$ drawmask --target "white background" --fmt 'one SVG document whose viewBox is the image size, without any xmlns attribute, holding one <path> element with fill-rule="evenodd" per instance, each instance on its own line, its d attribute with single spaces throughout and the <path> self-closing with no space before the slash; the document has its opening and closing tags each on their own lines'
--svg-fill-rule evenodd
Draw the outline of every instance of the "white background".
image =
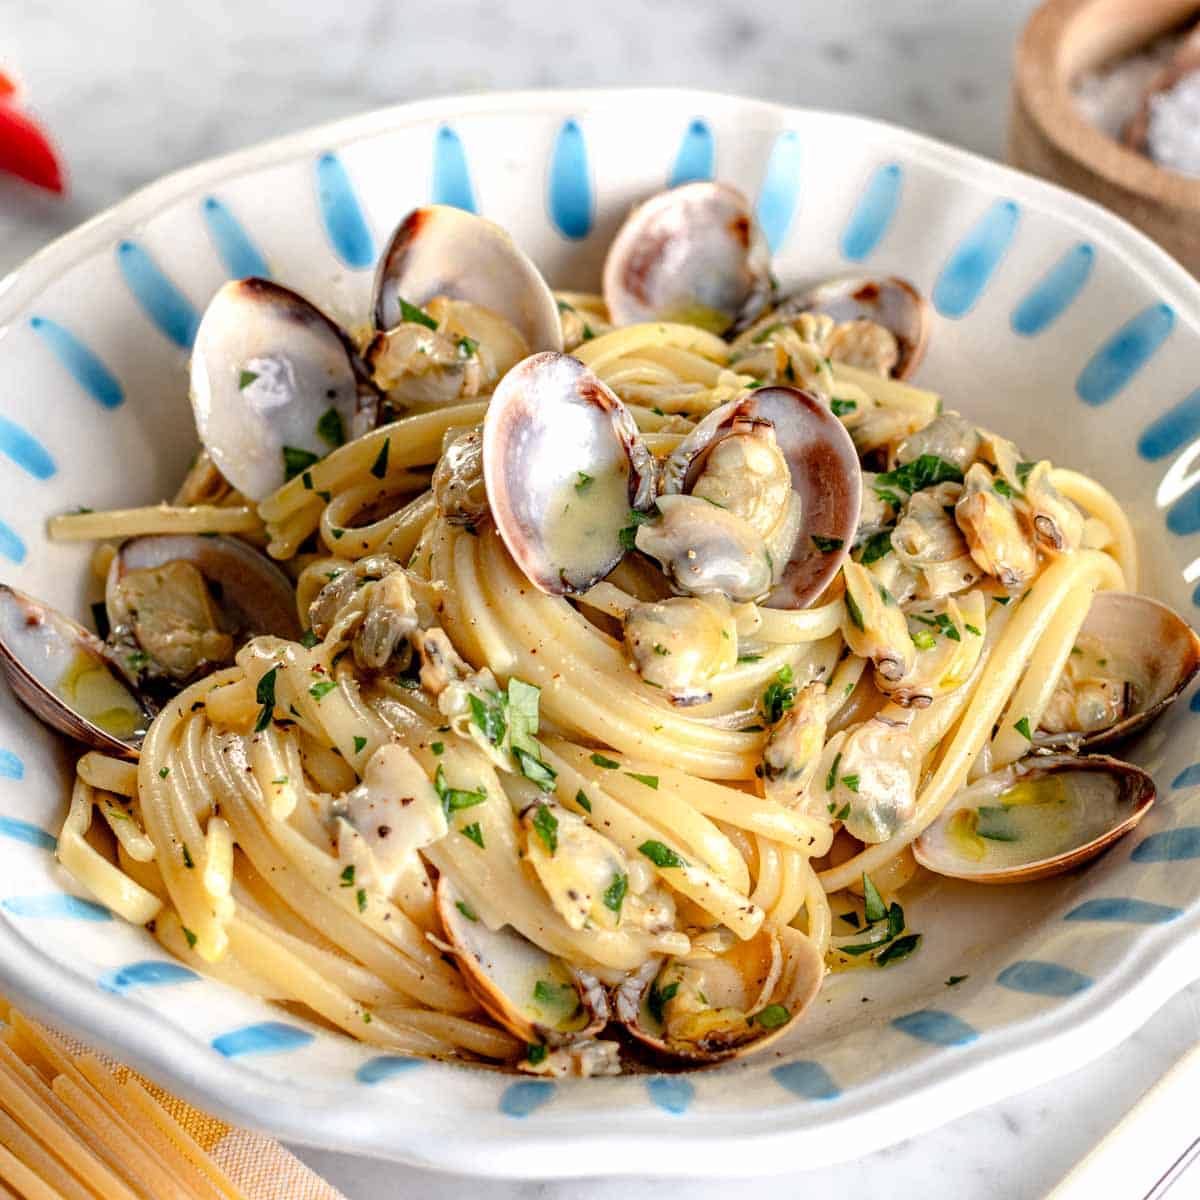
<svg viewBox="0 0 1200 1200">
<path fill-rule="evenodd" d="M 0 272 L 131 190 L 179 166 L 314 123 L 411 98 L 490 88 L 679 83 L 879 116 L 1002 159 L 1013 45 L 1033 0 L 761 0 L 751 5 L 712 0 L 425 0 L 327 0 L 285 3 L 239 0 L 2 0 L 0 66 L 24 77 L 31 105 L 54 133 L 67 161 L 71 195 L 63 202 L 0 179 Z M 1173 1000 L 1133 1039 L 1083 1071 L 911 1141 L 845 1165 L 771 1181 L 658 1183 L 621 1179 L 582 1182 L 487 1184 L 314 1151 L 299 1152 L 352 1200 L 472 1200 L 485 1188 L 489 1200 L 646 1200 L 763 1197 L 1013 1200 L 1040 1197 L 1200 1035 L 1200 984 Z"/>
</svg>

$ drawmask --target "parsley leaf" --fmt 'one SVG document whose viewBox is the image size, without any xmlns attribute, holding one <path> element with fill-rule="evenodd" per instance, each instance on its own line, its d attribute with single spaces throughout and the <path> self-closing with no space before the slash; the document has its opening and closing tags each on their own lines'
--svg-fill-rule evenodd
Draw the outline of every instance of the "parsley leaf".
<svg viewBox="0 0 1200 1200">
<path fill-rule="evenodd" d="M 628 515 L 629 524 L 619 531 L 619 539 L 622 546 L 627 552 L 636 549 L 636 537 L 637 527 L 652 522 L 658 514 L 654 512 L 649 513 L 631 509 Z"/>
<path fill-rule="evenodd" d="M 634 772 L 625 772 L 626 775 L 635 780 L 652 789 L 657 790 L 659 785 L 659 777 L 655 775 L 645 774 L 641 774 Z"/>
<path fill-rule="evenodd" d="M 309 689 L 309 694 L 319 702 L 330 692 L 336 689 L 337 685 L 335 681 L 331 680 L 324 680 L 312 685 Z"/>
<path fill-rule="evenodd" d="M 594 751 L 590 757 L 593 764 L 606 769 L 620 769 L 620 763 L 606 757 Z"/>
<path fill-rule="evenodd" d="M 548 805 L 539 803 L 531 823 L 534 831 L 545 846 L 550 855 L 554 855 L 557 849 L 558 842 L 557 838 L 558 822 Z"/>
<path fill-rule="evenodd" d="M 813 543 L 818 550 L 823 553 L 830 553 L 841 549 L 844 545 L 844 540 L 840 538 L 818 535 L 810 535 Z"/>
<path fill-rule="evenodd" d="M 684 868 L 688 865 L 677 853 L 660 841 L 654 840 L 647 840 L 638 847 L 639 852 L 660 868 Z"/>
<path fill-rule="evenodd" d="M 868 923 L 874 923 L 883 919 L 887 916 L 887 909 L 879 891 L 865 872 L 862 877 L 864 896 L 865 916 Z"/>
<path fill-rule="evenodd" d="M 356 735 L 353 739 L 354 747 L 354 752 L 357 754 L 361 752 L 365 746 L 367 741 L 366 737 Z"/>
<path fill-rule="evenodd" d="M 861 561 L 862 565 L 869 565 L 883 558 L 892 551 L 892 530 L 886 529 L 871 535 L 866 539 L 862 546 Z"/>
<path fill-rule="evenodd" d="M 774 1003 L 767 1006 L 750 1019 L 765 1029 L 772 1029 L 780 1027 L 789 1021 L 791 1017 L 789 1010 L 781 1004 Z"/>
<path fill-rule="evenodd" d="M 1016 472 L 1021 488 L 1026 488 L 1029 475 L 1033 469 L 1037 465 L 1036 461 L 1021 461 L 1017 463 Z"/>
<path fill-rule="evenodd" d="M 958 467 L 936 455 L 927 453 L 910 462 L 891 471 L 879 474 L 873 484 L 875 491 L 884 499 L 894 503 L 894 489 L 898 488 L 911 495 L 916 492 L 943 482 L 961 483 L 964 475 Z"/>
<path fill-rule="evenodd" d="M 762 709 L 765 719 L 770 723 L 777 723 L 786 711 L 793 707 L 797 688 L 790 686 L 793 675 L 790 667 L 785 665 L 778 672 L 776 678 L 765 689 L 762 698 Z"/>
<path fill-rule="evenodd" d="M 844 593 L 844 600 L 848 615 L 853 625 L 860 631 L 865 632 L 865 624 L 862 612 L 849 590 Z"/>
<path fill-rule="evenodd" d="M 513 753 L 524 777 L 534 783 L 544 792 L 554 791 L 557 772 L 537 756 L 519 747 L 513 747 Z"/>
<path fill-rule="evenodd" d="M 238 383 L 239 390 L 243 390 L 255 381 L 259 377 L 258 373 L 247 369 L 243 369 L 239 372 Z"/>
<path fill-rule="evenodd" d="M 401 322 L 420 324 L 432 330 L 436 330 L 438 326 L 437 322 L 427 313 L 420 308 L 411 304 L 401 297 L 398 297 L 401 318 Z"/>
<path fill-rule="evenodd" d="M 594 481 L 594 477 L 583 471 L 577 471 L 577 480 L 574 486 L 576 492 L 581 494 L 585 492 Z"/>
<path fill-rule="evenodd" d="M 481 788 L 476 791 L 452 788 L 447 785 L 443 766 L 439 763 L 434 780 L 435 789 L 441 801 L 445 815 L 449 817 L 451 813 L 483 803 L 487 798 L 485 789 Z"/>
<path fill-rule="evenodd" d="M 340 875 L 340 887 L 352 887 L 355 881 L 356 867 L 352 864 L 344 868 Z"/>
<path fill-rule="evenodd" d="M 474 339 L 465 335 L 458 339 L 457 345 L 460 352 L 464 357 L 472 357 L 477 353 L 479 343 Z"/>
<path fill-rule="evenodd" d="M 457 900 L 454 905 L 464 917 L 469 920 L 475 922 L 479 919 L 477 915 L 468 903 L 462 900 Z"/>
<path fill-rule="evenodd" d="M 319 437 L 335 448 L 345 443 L 345 435 L 343 421 L 340 413 L 336 408 L 331 407 L 322 414 L 317 423 L 316 430 Z"/>
<path fill-rule="evenodd" d="M 1032 742 L 1032 735 L 1029 718 L 1028 716 L 1024 716 L 1014 724 L 1014 728 L 1027 740 Z"/>
<path fill-rule="evenodd" d="M 264 731 L 271 722 L 275 705 L 275 686 L 278 667 L 273 667 L 260 678 L 256 690 L 256 700 L 262 706 L 254 727 L 255 733 Z"/>
<path fill-rule="evenodd" d="M 884 967 L 908 957 L 918 948 L 922 935 L 918 933 L 912 933 L 896 939 L 873 960 L 879 967 Z"/>
<path fill-rule="evenodd" d="M 603 894 L 603 902 L 605 906 L 616 914 L 619 918 L 628 886 L 628 878 L 626 874 L 614 874 L 612 881 Z"/>
<path fill-rule="evenodd" d="M 373 464 L 370 468 L 371 475 L 378 479 L 382 479 L 387 475 L 390 444 L 390 438 L 386 439 Z"/>
<path fill-rule="evenodd" d="M 460 828 L 459 832 L 481 848 L 485 848 L 484 837 L 480 824 L 475 822 Z"/>
<path fill-rule="evenodd" d="M 654 1019 L 661 1024 L 664 1018 L 664 1006 L 679 992 L 680 981 L 673 982 L 660 990 L 656 981 L 651 986 L 648 997 L 647 1006 Z"/>
<path fill-rule="evenodd" d="M 836 754 L 826 778 L 825 785 L 827 791 L 830 791 L 836 786 L 838 769 L 842 758 L 842 754 L 839 750 Z"/>
<path fill-rule="evenodd" d="M 367 894 L 365 888 L 359 888 L 355 895 L 357 907 L 360 913 L 365 911 L 367 904 Z"/>
<path fill-rule="evenodd" d="M 854 400 L 841 399 L 834 397 L 831 402 L 831 409 L 834 415 L 840 417 L 857 409 L 857 402 Z"/>
<path fill-rule="evenodd" d="M 486 701 L 473 694 L 467 694 L 472 720 L 492 745 L 497 745 L 503 740 L 506 730 L 506 723 L 501 703 Z"/>
<path fill-rule="evenodd" d="M 304 631 L 301 637 L 301 644 L 307 648 L 312 648 L 316 646 L 320 640 L 316 633 L 311 628 Z"/>
<path fill-rule="evenodd" d="M 544 1061 L 547 1055 L 547 1047 L 542 1044 L 531 1043 L 527 1045 L 526 1061 L 531 1065 L 537 1065 Z"/>
<path fill-rule="evenodd" d="M 285 480 L 289 481 L 319 460 L 319 456 L 309 451 L 299 448 L 284 446 L 282 450 L 282 456 L 285 474 Z"/>
<path fill-rule="evenodd" d="M 923 650 L 933 649 L 936 644 L 935 639 L 932 634 L 925 630 L 920 630 L 912 635 L 912 640 L 914 644 L 918 649 Z"/>
</svg>

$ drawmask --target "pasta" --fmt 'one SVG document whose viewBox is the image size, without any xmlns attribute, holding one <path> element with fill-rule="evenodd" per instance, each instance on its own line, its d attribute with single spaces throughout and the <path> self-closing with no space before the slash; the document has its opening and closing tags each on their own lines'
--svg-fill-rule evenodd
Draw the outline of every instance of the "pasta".
<svg viewBox="0 0 1200 1200">
<path fill-rule="evenodd" d="M 1146 794 L 1136 767 L 1072 754 L 1140 723 L 1177 693 L 1195 668 L 1195 636 L 1157 605 L 1181 652 L 1171 680 L 1141 678 L 1134 657 L 1093 632 L 1101 595 L 1137 604 L 1137 547 L 1120 504 L 1097 482 L 1021 453 L 908 381 L 925 340 L 923 301 L 901 280 L 852 281 L 781 300 L 764 280 L 757 237 L 731 247 L 734 305 L 688 276 L 688 248 L 738 194 L 707 183 L 670 191 L 633 213 L 609 254 L 603 295 L 549 292 L 515 245 L 481 219 L 434 207 L 395 236 L 480 240 L 511 266 L 511 279 L 459 281 L 444 294 L 383 272 L 375 312 L 397 311 L 349 351 L 312 317 L 306 345 L 277 344 L 276 309 L 309 314 L 302 298 L 257 280 L 226 285 L 206 315 L 192 360 L 192 392 L 205 451 L 173 505 L 56 518 L 53 536 L 117 542 L 104 555 L 112 633 L 137 696 L 156 686 L 157 712 L 145 733 L 82 755 L 58 857 L 89 893 L 196 969 L 393 1052 L 494 1061 L 535 1073 L 608 1073 L 640 1053 L 699 1063 L 760 1048 L 792 1026 L 831 971 L 892 966 L 919 948 L 898 898 L 920 870 L 1002 880 L 1078 858 L 1100 835 L 1052 846 L 1036 826 L 1051 804 L 1073 814 Z M 171 557 L 131 556 L 126 538 L 234 534 L 282 566 L 293 616 L 226 636 L 178 541 Z M 243 397 L 292 356 L 290 404 L 308 403 L 301 373 L 324 361 L 315 441 L 287 445 Z M 219 330 L 235 319 L 252 332 L 240 360 L 224 364 Z M 634 254 L 642 229 L 685 240 L 675 256 Z M 247 424 L 236 440 L 212 430 L 221 405 Z"/>
</svg>

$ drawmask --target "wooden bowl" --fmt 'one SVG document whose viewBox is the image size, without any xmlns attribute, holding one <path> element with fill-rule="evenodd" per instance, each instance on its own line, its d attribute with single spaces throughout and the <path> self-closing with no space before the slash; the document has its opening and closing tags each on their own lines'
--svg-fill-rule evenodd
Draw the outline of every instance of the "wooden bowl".
<svg viewBox="0 0 1200 1200">
<path fill-rule="evenodd" d="M 1094 126 L 1078 108 L 1070 89 L 1077 76 L 1135 51 L 1200 14 L 1198 0 L 1047 0 L 1030 19 L 1018 44 L 1008 157 L 1015 166 L 1046 178 L 1097 201 L 1132 222 L 1181 261 L 1194 274 L 1200 275 L 1200 181 L 1160 168 L 1148 158 L 1125 147 Z"/>
</svg>

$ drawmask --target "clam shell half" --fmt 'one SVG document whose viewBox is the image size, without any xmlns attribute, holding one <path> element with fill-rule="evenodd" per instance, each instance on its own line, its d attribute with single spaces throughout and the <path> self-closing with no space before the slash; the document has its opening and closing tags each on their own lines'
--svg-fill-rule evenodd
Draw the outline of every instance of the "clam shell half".
<svg viewBox="0 0 1200 1200">
<path fill-rule="evenodd" d="M 1093 859 L 1139 823 L 1154 802 L 1156 793 L 1152 778 L 1136 766 L 1105 756 L 1033 755 L 1012 766 L 985 776 L 960 791 L 912 846 L 917 861 L 938 874 L 989 884 L 1026 882 L 1061 874 Z"/>
</svg>

